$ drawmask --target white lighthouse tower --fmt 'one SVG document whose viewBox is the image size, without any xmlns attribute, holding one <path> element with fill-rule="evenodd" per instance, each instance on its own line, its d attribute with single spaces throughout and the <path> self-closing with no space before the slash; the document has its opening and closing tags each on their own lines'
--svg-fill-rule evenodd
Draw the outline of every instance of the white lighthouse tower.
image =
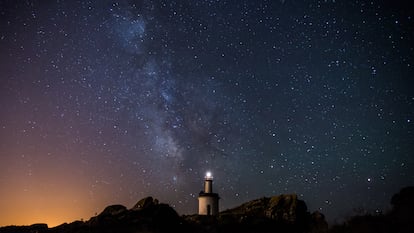
<svg viewBox="0 0 414 233">
<path fill-rule="evenodd" d="M 213 178 L 211 172 L 207 172 L 204 181 L 204 191 L 201 191 L 198 198 L 199 202 L 199 215 L 218 215 L 219 209 L 219 196 L 217 193 L 213 193 L 213 186 L 212 188 Z"/>
</svg>

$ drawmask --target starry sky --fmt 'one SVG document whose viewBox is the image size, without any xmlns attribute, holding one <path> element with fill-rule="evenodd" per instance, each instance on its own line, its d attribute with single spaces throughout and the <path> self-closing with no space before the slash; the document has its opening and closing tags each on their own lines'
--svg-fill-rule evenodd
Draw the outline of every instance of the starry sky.
<svg viewBox="0 0 414 233">
<path fill-rule="evenodd" d="M 152 196 L 174 207 L 179 214 L 197 213 L 197 195 L 202 188 L 205 171 L 212 171 L 214 178 L 214 191 L 219 193 L 221 210 L 264 196 L 295 193 L 307 203 L 309 211 L 320 210 L 332 223 L 361 210 L 375 212 L 388 210 L 391 196 L 405 186 L 414 184 L 414 8 L 402 1 L 321 0 L 315 1 L 184 0 L 180 1 L 70 1 L 60 0 L 38 1 L 16 1 L 0 0 L 0 226 L 44 222 L 52 226 L 81 219 L 88 219 L 111 204 L 121 204 L 130 208 L 143 197 Z"/>
</svg>

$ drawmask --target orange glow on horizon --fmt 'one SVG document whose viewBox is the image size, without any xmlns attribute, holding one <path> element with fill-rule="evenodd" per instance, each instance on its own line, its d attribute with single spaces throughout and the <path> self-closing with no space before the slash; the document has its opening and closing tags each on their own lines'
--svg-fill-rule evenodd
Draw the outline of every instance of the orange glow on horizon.
<svg viewBox="0 0 414 233">
<path fill-rule="evenodd" d="M 44 223 L 51 227 L 79 220 L 87 220 L 103 211 L 108 205 L 121 204 L 131 208 L 140 197 L 135 197 L 126 192 L 122 192 L 120 188 L 121 184 L 117 178 L 122 171 L 122 167 L 115 168 L 100 160 L 91 165 L 82 161 L 82 158 L 76 157 L 77 153 L 71 153 L 67 152 L 56 155 L 52 153 L 48 154 L 48 147 L 39 145 L 37 147 L 22 149 L 14 146 L 0 151 L 2 158 L 0 165 L 0 226 L 21 225 L 30 225 L 38 223 Z"/>
<path fill-rule="evenodd" d="M 19 192 L 11 190 L 7 195 L 7 202 L 4 198 L 0 202 L 2 210 L 8 210 L 0 212 L 0 226 L 15 225 L 31 225 L 37 223 L 46 223 L 50 228 L 66 222 L 72 222 L 83 218 L 86 220 L 93 216 L 94 208 L 88 202 L 84 195 L 79 195 L 80 191 L 66 189 L 59 187 L 62 191 L 57 193 L 56 190 L 26 190 Z M 76 200 L 74 197 L 82 198 L 84 200 Z"/>
<path fill-rule="evenodd" d="M 65 223 L 69 223 L 78 220 L 87 220 L 98 212 L 102 211 L 106 204 L 110 202 L 111 197 L 104 194 L 110 191 L 111 186 L 107 186 L 96 187 L 95 193 L 92 193 L 90 187 L 90 181 L 84 179 L 82 174 L 76 174 L 70 169 L 75 166 L 68 166 L 64 163 L 59 164 L 54 161 L 48 160 L 39 161 L 43 166 L 31 166 L 30 175 L 27 171 L 27 165 L 21 161 L 9 163 L 8 166 L 0 167 L 3 175 L 9 179 L 0 179 L 0 226 L 21 225 L 30 225 L 38 223 L 46 223 L 50 228 Z M 99 206 L 99 210 L 95 209 Z"/>
</svg>

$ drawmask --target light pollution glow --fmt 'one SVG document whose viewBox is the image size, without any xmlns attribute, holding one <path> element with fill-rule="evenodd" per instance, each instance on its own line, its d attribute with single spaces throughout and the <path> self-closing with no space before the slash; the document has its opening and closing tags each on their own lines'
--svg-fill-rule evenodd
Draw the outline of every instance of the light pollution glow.
<svg viewBox="0 0 414 233">
<path fill-rule="evenodd" d="M 0 185 L 5 188 L 0 189 L 0 209 L 8 211 L 0 211 L 0 226 L 13 225 L 30 225 L 36 223 L 47 223 L 49 227 L 56 226 L 66 222 L 71 222 L 82 219 L 87 220 L 91 217 L 100 212 L 107 206 L 112 204 L 123 197 L 117 196 L 113 196 L 113 185 L 96 181 L 92 182 L 82 177 L 76 170 L 71 170 L 70 167 L 76 166 L 68 160 L 63 160 L 59 163 L 53 160 L 40 159 L 39 153 L 22 153 L 20 160 L 13 160 L 9 157 L 5 156 L 3 161 L 8 161 L 10 162 L 0 164 L 1 177 L 8 177 L 8 179 L 0 179 Z M 133 205 L 135 200 L 128 203 L 119 203 L 127 206 Z M 91 191 L 91 182 L 94 189 Z"/>
</svg>

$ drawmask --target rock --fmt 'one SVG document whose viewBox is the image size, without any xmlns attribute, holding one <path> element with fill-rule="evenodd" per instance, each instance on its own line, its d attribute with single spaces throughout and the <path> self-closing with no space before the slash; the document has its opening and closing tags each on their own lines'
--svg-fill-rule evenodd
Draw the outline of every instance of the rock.
<svg viewBox="0 0 414 233">
<path fill-rule="evenodd" d="M 157 199 L 153 199 L 150 195 L 149 197 L 144 198 L 137 202 L 132 209 L 133 210 L 141 210 L 147 208 L 151 206 L 159 204 Z"/>
<path fill-rule="evenodd" d="M 328 224 L 326 220 L 324 215 L 318 211 L 316 211 L 311 214 L 311 222 L 310 227 L 311 225 L 310 233 L 324 233 L 328 232 Z"/>
<path fill-rule="evenodd" d="M 236 231 L 249 232 L 303 232 L 311 228 L 310 225 L 310 215 L 304 202 L 304 201 L 298 199 L 296 194 L 288 194 L 286 195 L 282 195 L 270 197 L 265 197 L 247 202 L 238 207 L 224 211 L 219 214 L 219 224 L 222 228 L 222 232 L 230 231 L 234 230 L 234 227 L 237 227 Z"/>
<path fill-rule="evenodd" d="M 113 205 L 106 207 L 103 211 L 103 212 L 98 215 L 102 215 L 100 216 L 104 215 L 117 215 L 128 210 L 127 209 L 125 206 L 121 205 Z"/>
<path fill-rule="evenodd" d="M 107 207 L 98 215 L 93 217 L 87 221 L 76 221 L 68 224 L 64 224 L 48 229 L 47 226 L 40 226 L 33 228 L 22 227 L 8 228 L 0 228 L 0 233 L 24 233 L 28 232 L 49 233 L 114 233 L 129 233 L 144 232 L 148 233 L 153 232 L 159 233 L 166 232 L 199 233 L 241 232 L 245 233 L 258 232 L 265 233 L 270 232 L 309 233 L 324 233 L 324 231 L 317 231 L 317 229 L 324 229 L 324 216 L 319 213 L 314 213 L 311 218 L 303 201 L 299 200 L 295 194 L 265 197 L 245 203 L 235 208 L 224 211 L 217 216 L 201 216 L 196 214 L 188 216 L 179 216 L 177 212 L 167 204 L 160 203 L 155 199 L 151 197 L 147 197 L 142 199 L 132 208 L 128 210 L 125 206 L 119 205 L 112 205 Z M 312 228 L 308 224 L 315 224 L 320 227 Z"/>
<path fill-rule="evenodd" d="M 398 229 L 398 232 L 414 232 L 414 211 L 413 213 L 414 207 L 414 186 L 410 186 L 404 188 L 400 190 L 400 192 L 394 195 L 391 200 L 393 207 L 389 215 L 392 223 L 394 225 L 394 229 Z"/>
<path fill-rule="evenodd" d="M 48 233 L 70 233 L 85 232 L 89 232 L 90 228 L 90 226 L 84 222 L 82 221 L 75 221 L 71 223 L 65 223 L 55 227 L 49 229 Z"/>
<path fill-rule="evenodd" d="M 282 221 L 288 223 L 294 223 L 307 214 L 307 209 L 306 204 L 302 201 L 298 199 L 296 194 L 291 194 L 289 195 L 284 195 L 274 196 L 270 198 L 266 211 L 266 215 L 270 218 L 275 220 Z"/>
<path fill-rule="evenodd" d="M 119 224 L 121 219 L 124 219 L 124 216 L 127 215 L 128 211 L 126 207 L 122 205 L 112 205 L 107 207 L 97 216 L 91 218 L 87 223 L 91 226 L 93 227 L 105 225 L 110 225 Z"/>
<path fill-rule="evenodd" d="M 37 223 L 39 224 L 35 224 L 28 226 L 11 226 L 1 227 L 0 229 L 0 233 L 42 233 L 48 233 L 48 225 L 43 223 Z"/>
<path fill-rule="evenodd" d="M 406 233 L 414 233 L 414 186 L 406 187 L 400 190 L 400 192 L 392 196 L 391 200 L 392 208 L 389 212 L 372 214 L 368 213 L 361 215 L 352 216 L 343 223 L 332 226 L 329 232 L 334 233 L 352 232 L 377 233 L 387 233 L 391 232 Z"/>
<path fill-rule="evenodd" d="M 181 221 L 180 217 L 174 209 L 167 204 L 158 203 L 158 200 L 154 199 L 151 197 L 146 197 L 141 200 L 132 208 L 128 210 L 127 208 L 121 205 L 114 205 L 106 207 L 103 212 L 87 221 L 86 225 L 90 227 L 91 232 L 167 232 L 171 230 L 179 230 Z M 73 229 L 73 226 L 67 226 L 66 229 Z"/>
<path fill-rule="evenodd" d="M 396 214 L 408 216 L 412 215 L 414 207 L 414 186 L 409 186 L 411 187 L 406 187 L 400 190 L 400 192 L 392 196 L 391 203 L 393 206 L 393 212 Z"/>
<path fill-rule="evenodd" d="M 295 223 L 303 217 L 308 214 L 306 204 L 302 201 L 298 199 L 296 194 L 290 194 L 286 195 L 282 195 L 270 197 L 265 197 L 251 201 L 245 203 L 238 207 L 221 212 L 221 215 L 240 215 L 241 218 L 254 217 L 268 218 L 269 219 L 285 223 Z"/>
</svg>

